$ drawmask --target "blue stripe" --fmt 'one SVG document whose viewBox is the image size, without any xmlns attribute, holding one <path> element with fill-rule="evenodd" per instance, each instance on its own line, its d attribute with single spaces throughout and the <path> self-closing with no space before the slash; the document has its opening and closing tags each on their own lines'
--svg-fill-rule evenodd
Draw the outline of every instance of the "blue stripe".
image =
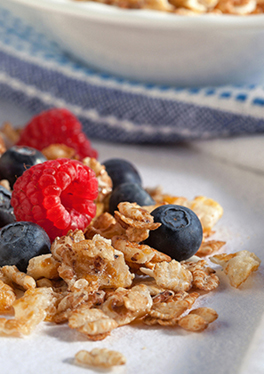
<svg viewBox="0 0 264 374">
<path fill-rule="evenodd" d="M 264 119 L 259 120 L 255 118 L 246 117 L 207 108 L 203 108 L 203 110 L 196 106 L 191 104 L 185 104 L 173 102 L 171 107 L 175 113 L 174 121 L 170 125 L 171 133 L 164 134 L 160 131 L 165 123 L 160 119 L 157 124 L 151 123 L 154 133 L 146 133 L 142 132 L 140 123 L 135 125 L 136 131 L 129 132 L 124 128 L 114 128 L 105 123 L 101 123 L 100 126 L 85 118 L 80 117 L 85 132 L 89 137 L 116 142 L 135 143 L 173 143 L 200 138 L 202 138 L 206 132 L 208 138 L 231 135 L 230 136 L 243 134 L 258 133 L 264 132 Z M 6 85 L 0 85 L 0 98 L 10 100 L 19 107 L 26 109 L 33 115 L 49 108 L 50 107 L 36 98 L 28 98 L 23 92 L 16 92 Z M 182 129 L 189 129 L 191 133 L 187 136 L 182 134 Z M 164 114 L 166 110 L 163 110 L 160 115 Z M 162 109 L 162 102 L 161 105 L 158 109 Z"/>
<path fill-rule="evenodd" d="M 256 98 L 255 99 L 254 98 L 252 102 L 254 105 L 263 106 L 264 108 L 264 98 Z"/>
<path fill-rule="evenodd" d="M 142 84 L 120 78 L 104 73 L 99 73 L 76 62 L 60 51 L 57 45 L 47 40 L 43 35 L 36 33 L 34 29 L 24 25 L 21 21 L 14 18 L 8 12 L 0 11 L 0 41 L 31 55 L 41 57 L 43 61 L 51 61 L 56 63 L 58 67 L 67 67 L 73 72 L 81 72 L 88 77 L 98 77 L 103 82 L 113 81 L 117 83 L 116 87 L 100 86 L 68 76 L 61 70 L 53 70 L 18 58 L 0 49 L 0 72 L 11 78 L 16 79 L 43 92 L 51 94 L 54 98 L 63 100 L 69 105 L 75 105 L 85 110 L 95 110 L 102 120 L 98 123 L 80 116 L 84 129 L 88 136 L 100 139 L 120 142 L 135 143 L 172 143 L 206 137 L 213 137 L 264 132 L 264 113 L 261 119 L 250 117 L 243 114 L 234 114 L 223 110 L 192 104 L 191 100 L 194 96 L 204 98 L 208 96 L 208 100 L 221 101 L 221 104 L 231 101 L 240 108 L 244 103 L 249 104 L 247 92 L 252 95 L 252 90 L 256 88 L 255 85 L 226 87 L 208 87 L 202 89 L 198 87 L 189 88 L 155 85 L 150 83 L 142 86 L 149 93 L 158 90 L 161 94 L 173 93 L 175 98 L 165 99 L 142 93 L 135 93 L 134 89 Z M 33 115 L 50 107 L 45 102 L 35 97 L 30 97 L 8 84 L 0 84 L 0 99 L 8 100 L 27 110 Z M 132 131 L 126 130 L 125 126 L 112 126 L 107 121 L 108 116 L 113 116 L 119 121 L 128 121 L 133 127 Z M 260 93 L 256 98 L 251 99 L 250 105 L 257 110 L 264 107 L 264 89 L 262 98 Z M 190 102 L 183 102 L 176 98 L 183 92 L 186 98 L 190 97 Z M 152 131 L 144 131 L 146 124 Z M 126 91 L 122 89 L 124 84 L 129 87 Z M 163 132 L 164 127 L 169 131 Z"/>
</svg>

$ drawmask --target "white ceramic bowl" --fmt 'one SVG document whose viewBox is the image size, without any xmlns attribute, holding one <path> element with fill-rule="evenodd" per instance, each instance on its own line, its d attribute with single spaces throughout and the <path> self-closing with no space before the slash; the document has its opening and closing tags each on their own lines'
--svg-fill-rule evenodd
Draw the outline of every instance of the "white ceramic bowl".
<svg viewBox="0 0 264 374">
<path fill-rule="evenodd" d="M 68 0 L 0 0 L 0 4 L 5 7 L 56 42 L 65 50 L 90 66 L 112 74 L 140 81 L 181 86 L 192 86 L 230 84 L 249 84 L 264 83 L 264 15 L 239 16 L 219 15 L 207 15 L 192 17 L 175 15 L 157 11 L 120 9 L 115 7 L 93 2 L 76 2 Z"/>
</svg>

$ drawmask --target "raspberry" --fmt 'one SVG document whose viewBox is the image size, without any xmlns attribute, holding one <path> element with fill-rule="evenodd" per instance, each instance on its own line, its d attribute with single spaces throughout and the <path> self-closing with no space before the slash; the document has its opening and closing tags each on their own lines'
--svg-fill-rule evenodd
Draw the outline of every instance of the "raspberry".
<svg viewBox="0 0 264 374">
<path fill-rule="evenodd" d="M 82 125 L 72 113 L 66 109 L 59 109 L 55 108 L 41 113 L 38 115 L 32 118 L 22 131 L 17 145 L 22 145 L 32 147 L 41 151 L 44 148 L 52 144 L 63 144 L 74 149 L 80 157 L 81 159 L 88 157 L 97 158 L 98 155 L 96 150 L 92 148 L 90 142 L 86 136 L 82 131 Z"/>
<path fill-rule="evenodd" d="M 75 160 L 63 159 L 57 159 L 44 162 L 33 166 L 24 172 L 22 176 L 18 178 L 13 188 L 11 201 L 17 221 L 28 221 L 36 223 L 40 226 L 45 229 L 51 240 L 58 236 L 66 235 L 69 230 L 79 229 L 84 230 L 89 224 L 96 212 L 96 206 L 93 200 L 98 196 L 98 183 L 94 171 L 80 162 Z"/>
</svg>

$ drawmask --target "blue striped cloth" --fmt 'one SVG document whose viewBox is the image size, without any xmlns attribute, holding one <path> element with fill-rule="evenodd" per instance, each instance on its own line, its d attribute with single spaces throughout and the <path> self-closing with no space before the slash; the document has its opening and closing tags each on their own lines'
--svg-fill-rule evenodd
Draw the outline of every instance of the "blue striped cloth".
<svg viewBox="0 0 264 374">
<path fill-rule="evenodd" d="M 130 81 L 92 70 L 72 59 L 62 52 L 56 44 L 50 41 L 7 11 L 0 8 L 0 99 L 7 100 L 27 110 L 33 115 L 52 107 L 67 107 L 81 120 L 84 130 L 89 137 L 117 142 L 138 143 L 168 143 L 198 139 L 260 133 L 264 133 L 264 86 L 230 86 L 194 88 L 187 89 L 170 86 L 160 86 Z"/>
</svg>

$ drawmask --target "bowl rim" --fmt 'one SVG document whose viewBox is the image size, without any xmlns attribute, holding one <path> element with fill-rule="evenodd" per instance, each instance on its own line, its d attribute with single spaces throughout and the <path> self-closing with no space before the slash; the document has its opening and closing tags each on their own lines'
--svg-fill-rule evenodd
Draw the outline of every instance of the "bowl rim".
<svg viewBox="0 0 264 374">
<path fill-rule="evenodd" d="M 8 0 L 9 3 L 13 3 L 22 6 L 38 10 L 50 12 L 54 12 L 75 17 L 117 24 L 124 26 L 139 26 L 145 28 L 154 27 L 179 29 L 190 28 L 195 29 L 199 28 L 206 29 L 227 29 L 264 29 L 264 14 L 258 14 L 243 16 L 234 15 L 204 14 L 193 16 L 189 16 L 179 15 L 161 11 L 141 9 L 125 9 L 114 6 L 92 1 L 56 0 Z M 1 5 L 2 0 L 0 0 Z"/>
</svg>

